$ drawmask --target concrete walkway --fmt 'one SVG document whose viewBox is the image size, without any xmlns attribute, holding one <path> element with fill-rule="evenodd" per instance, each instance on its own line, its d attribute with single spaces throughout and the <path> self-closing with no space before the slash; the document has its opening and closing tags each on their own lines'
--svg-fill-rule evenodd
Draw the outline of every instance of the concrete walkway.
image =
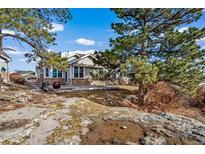
<svg viewBox="0 0 205 154">
<path fill-rule="evenodd" d="M 40 91 L 40 83 L 35 81 L 26 81 L 25 85 L 29 87 L 33 90 Z"/>
<path fill-rule="evenodd" d="M 68 92 L 75 91 L 90 90 L 116 90 L 120 88 L 116 86 L 110 86 L 106 85 L 101 86 L 95 85 L 62 85 L 60 89 L 53 89 L 53 87 L 52 86 L 48 86 L 48 91 L 51 91 L 57 93 Z M 30 82 L 30 81 L 28 82 L 27 80 L 26 85 L 28 86 L 33 90 L 37 91 L 41 91 L 41 86 L 39 82 L 32 82 L 34 81 Z"/>
<path fill-rule="evenodd" d="M 120 89 L 116 86 L 103 86 L 87 85 L 82 86 L 72 85 L 64 85 L 59 89 L 55 89 L 55 92 L 58 93 L 73 91 L 77 91 L 88 90 L 116 90 Z"/>
</svg>

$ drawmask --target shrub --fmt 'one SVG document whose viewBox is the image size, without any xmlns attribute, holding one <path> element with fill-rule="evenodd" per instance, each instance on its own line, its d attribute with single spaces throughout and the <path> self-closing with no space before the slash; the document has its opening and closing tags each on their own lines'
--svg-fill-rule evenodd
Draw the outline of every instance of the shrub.
<svg viewBox="0 0 205 154">
<path fill-rule="evenodd" d="M 22 78 L 19 78 L 14 82 L 20 84 L 24 84 L 25 83 L 25 79 L 21 77 Z"/>
<path fill-rule="evenodd" d="M 21 75 L 22 74 L 16 73 L 11 73 L 9 77 L 10 81 L 11 81 L 15 83 L 22 84 L 24 84 L 25 80 Z"/>
</svg>

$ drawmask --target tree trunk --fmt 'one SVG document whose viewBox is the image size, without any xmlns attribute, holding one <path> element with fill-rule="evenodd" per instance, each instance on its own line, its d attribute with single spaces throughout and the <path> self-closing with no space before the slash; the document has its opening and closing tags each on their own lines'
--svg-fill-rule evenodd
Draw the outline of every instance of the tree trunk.
<svg viewBox="0 0 205 154">
<path fill-rule="evenodd" d="M 2 30 L 0 28 L 0 53 L 1 53 L 3 48 L 2 45 L 3 38 L 2 34 Z M 1 72 L 0 72 L 0 89 L 1 87 L 1 82 L 4 82 L 2 81 L 1 80 L 3 80 L 3 77 L 1 76 Z"/>
<path fill-rule="evenodd" d="M 3 39 L 2 30 L 0 28 L 0 52 L 3 48 Z"/>
<path fill-rule="evenodd" d="M 144 87 L 142 82 L 139 82 L 138 91 L 138 98 L 141 105 L 144 103 L 144 97 L 146 92 L 145 87 Z"/>
<path fill-rule="evenodd" d="M 44 78 L 44 70 L 43 69 L 42 62 L 39 62 L 40 76 L 39 80 L 42 90 L 43 90 L 44 86 L 43 88 L 44 84 L 43 86 Z"/>
<path fill-rule="evenodd" d="M 148 54 L 146 51 L 146 47 L 144 41 L 141 46 L 141 49 L 140 54 L 143 59 L 147 58 Z"/>
</svg>

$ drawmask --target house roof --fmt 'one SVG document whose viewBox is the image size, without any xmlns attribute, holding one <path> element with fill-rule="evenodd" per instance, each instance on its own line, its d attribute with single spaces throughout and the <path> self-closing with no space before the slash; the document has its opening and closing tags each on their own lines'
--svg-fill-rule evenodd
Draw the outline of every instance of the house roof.
<svg viewBox="0 0 205 154">
<path fill-rule="evenodd" d="M 71 54 L 66 57 L 69 58 L 74 56 L 76 56 L 80 57 L 80 54 L 74 53 L 75 54 Z"/>
<path fill-rule="evenodd" d="M 90 56 L 91 57 L 94 59 L 96 58 L 91 54 L 76 54 L 80 57 L 79 58 L 69 61 L 69 64 L 72 64 L 78 61 Z"/>
<path fill-rule="evenodd" d="M 11 61 L 11 58 L 2 50 L 0 50 L 0 57 L 1 57 L 8 61 Z"/>
</svg>

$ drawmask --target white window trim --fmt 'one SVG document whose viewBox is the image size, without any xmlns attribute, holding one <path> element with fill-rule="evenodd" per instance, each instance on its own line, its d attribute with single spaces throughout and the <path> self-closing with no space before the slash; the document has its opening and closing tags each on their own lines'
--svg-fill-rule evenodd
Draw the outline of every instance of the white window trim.
<svg viewBox="0 0 205 154">
<path fill-rule="evenodd" d="M 60 72 L 57 68 L 57 78 L 63 78 L 63 71 L 61 71 L 61 77 L 59 77 L 59 72 Z"/>
<path fill-rule="evenodd" d="M 53 78 L 58 78 L 58 70 L 59 69 L 55 69 L 57 70 L 56 73 L 57 73 L 56 76 L 57 77 L 54 77 L 53 72 L 53 70 L 56 68 L 53 69 L 52 70 L 52 78 Z"/>
<path fill-rule="evenodd" d="M 43 74 L 44 78 L 46 77 L 46 67 L 43 67 L 43 73 L 41 73 L 41 67 L 40 70 L 40 74 Z"/>
<path fill-rule="evenodd" d="M 85 79 L 85 67 L 83 67 L 83 79 Z"/>
<path fill-rule="evenodd" d="M 46 76 L 46 69 L 49 67 L 45 67 L 44 70 L 44 76 L 45 78 L 49 78 L 50 76 L 50 69 L 48 69 L 48 76 Z"/>
<path fill-rule="evenodd" d="M 79 77 L 80 76 L 76 77 L 75 77 L 74 73 L 75 75 L 75 67 L 79 68 L 77 66 L 73 66 L 73 71 L 72 75 L 74 79 L 78 79 Z"/>
<path fill-rule="evenodd" d="M 81 78 L 80 75 L 80 66 L 73 66 L 73 71 L 72 76 L 74 79 L 83 79 L 85 78 L 85 67 L 81 67 L 83 68 L 83 77 Z M 74 68 L 77 67 L 78 69 L 78 77 L 76 77 L 74 76 L 75 72 L 74 71 L 75 69 Z"/>
</svg>

